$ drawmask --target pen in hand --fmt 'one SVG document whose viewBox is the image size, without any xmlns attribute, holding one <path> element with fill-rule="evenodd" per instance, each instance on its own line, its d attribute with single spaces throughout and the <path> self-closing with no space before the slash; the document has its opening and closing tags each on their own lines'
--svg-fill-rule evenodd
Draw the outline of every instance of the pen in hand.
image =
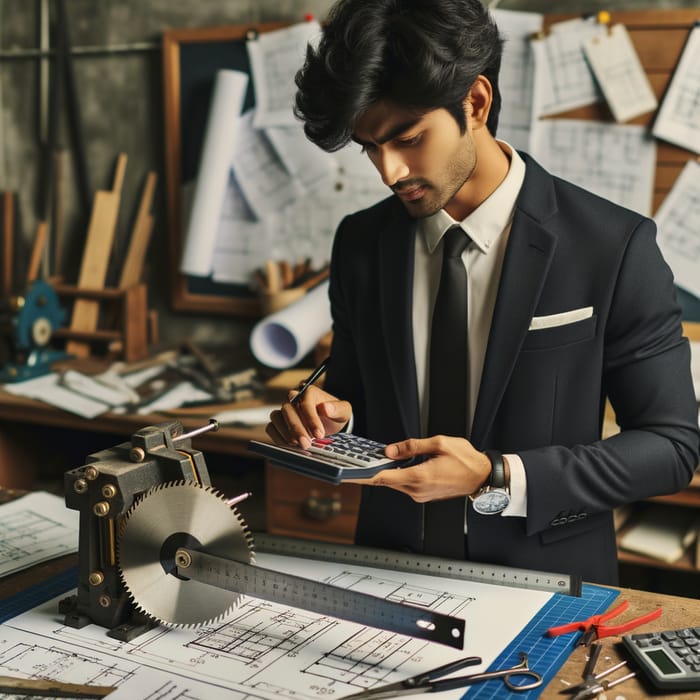
<svg viewBox="0 0 700 700">
<path fill-rule="evenodd" d="M 320 378 L 326 370 L 331 357 L 328 357 L 322 361 L 318 367 L 311 373 L 307 379 L 303 381 L 297 394 L 290 400 L 290 404 L 294 405 L 299 402 L 309 386 L 310 386 Z"/>
</svg>

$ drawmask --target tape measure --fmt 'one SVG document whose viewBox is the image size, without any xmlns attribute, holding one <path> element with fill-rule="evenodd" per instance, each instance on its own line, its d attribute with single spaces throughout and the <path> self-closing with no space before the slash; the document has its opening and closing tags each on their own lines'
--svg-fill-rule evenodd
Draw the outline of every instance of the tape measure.
<svg viewBox="0 0 700 700">
<path fill-rule="evenodd" d="M 447 577 L 461 580 L 557 593 L 580 597 L 582 589 L 582 579 L 577 576 L 543 572 L 497 565 L 476 563 L 468 561 L 447 559 L 425 555 L 409 554 L 388 550 L 328 543 L 276 536 L 257 532 L 254 536 L 256 551 L 273 554 L 380 568 L 397 571 Z"/>
</svg>

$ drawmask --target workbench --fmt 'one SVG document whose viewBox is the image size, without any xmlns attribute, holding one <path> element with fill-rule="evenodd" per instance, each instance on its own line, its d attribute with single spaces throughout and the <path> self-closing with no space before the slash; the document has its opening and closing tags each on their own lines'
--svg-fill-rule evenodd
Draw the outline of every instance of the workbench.
<svg viewBox="0 0 700 700">
<path fill-rule="evenodd" d="M 136 431 L 145 426 L 178 419 L 188 431 L 206 424 L 212 413 L 234 407 L 230 405 L 217 405 L 212 407 L 170 411 L 165 413 L 143 415 L 134 413 L 124 414 L 109 412 L 91 419 L 86 419 L 37 400 L 11 394 L 0 388 L 0 420 L 5 422 L 22 423 L 35 427 L 48 426 L 77 431 L 112 434 L 126 440 Z M 221 426 L 217 432 L 208 432 L 197 437 L 197 448 L 205 452 L 212 452 L 256 458 L 247 451 L 247 442 L 252 439 L 264 439 L 264 427 L 246 427 Z M 236 404 L 236 407 L 246 407 L 256 402 Z"/>
<path fill-rule="evenodd" d="M 670 596 L 620 587 L 618 599 L 611 604 L 612 608 L 624 600 L 630 601 L 630 609 L 619 621 L 624 621 L 630 614 L 635 616 L 661 606 L 664 612 L 659 619 L 638 628 L 634 633 L 683 627 L 700 621 L 700 600 Z M 0 579 L 0 598 L 5 598 L 21 592 L 33 585 L 65 571 L 69 568 L 77 565 L 77 555 L 67 555 Z M 546 700 L 563 697 L 559 692 L 569 684 L 578 684 L 586 660 L 587 648 L 577 647 L 555 677 L 543 691 L 540 697 Z M 609 697 L 623 696 L 628 700 L 650 697 L 652 693 L 634 677 L 609 692 Z M 624 658 L 619 653 L 616 637 L 604 639 L 604 650 L 596 670 L 601 670 Z M 0 503 L 19 496 L 20 492 L 0 488 Z M 676 693 L 662 696 L 671 700 L 691 698 L 694 693 Z"/>
</svg>

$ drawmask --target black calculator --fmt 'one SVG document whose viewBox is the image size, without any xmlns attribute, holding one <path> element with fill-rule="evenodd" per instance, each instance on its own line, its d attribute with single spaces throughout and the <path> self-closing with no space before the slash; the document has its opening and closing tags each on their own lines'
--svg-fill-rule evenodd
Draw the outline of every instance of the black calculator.
<svg viewBox="0 0 700 700">
<path fill-rule="evenodd" d="M 392 460 L 385 456 L 383 443 L 349 433 L 338 433 L 322 438 L 313 439 L 310 448 L 306 449 L 290 446 L 282 446 L 250 440 L 248 447 L 250 451 L 263 455 L 273 463 L 301 474 L 336 484 L 348 479 L 368 478 L 387 468 L 394 468 L 412 464 L 413 460 Z"/>
<path fill-rule="evenodd" d="M 700 690 L 700 627 L 689 627 L 680 629 L 622 636 L 623 644 L 654 687 L 661 690 Z"/>
</svg>

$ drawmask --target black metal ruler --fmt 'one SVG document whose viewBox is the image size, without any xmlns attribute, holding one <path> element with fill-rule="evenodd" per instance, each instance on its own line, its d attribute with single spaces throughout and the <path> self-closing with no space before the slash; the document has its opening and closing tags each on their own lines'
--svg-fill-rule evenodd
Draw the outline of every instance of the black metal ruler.
<svg viewBox="0 0 700 700">
<path fill-rule="evenodd" d="M 176 553 L 177 571 L 178 575 L 226 590 L 251 596 L 279 604 L 288 605 L 313 612 L 436 642 L 460 649 L 464 646 L 465 621 L 461 619 L 421 608 L 395 602 L 313 580 L 217 556 L 193 549 L 179 548 Z"/>
</svg>

